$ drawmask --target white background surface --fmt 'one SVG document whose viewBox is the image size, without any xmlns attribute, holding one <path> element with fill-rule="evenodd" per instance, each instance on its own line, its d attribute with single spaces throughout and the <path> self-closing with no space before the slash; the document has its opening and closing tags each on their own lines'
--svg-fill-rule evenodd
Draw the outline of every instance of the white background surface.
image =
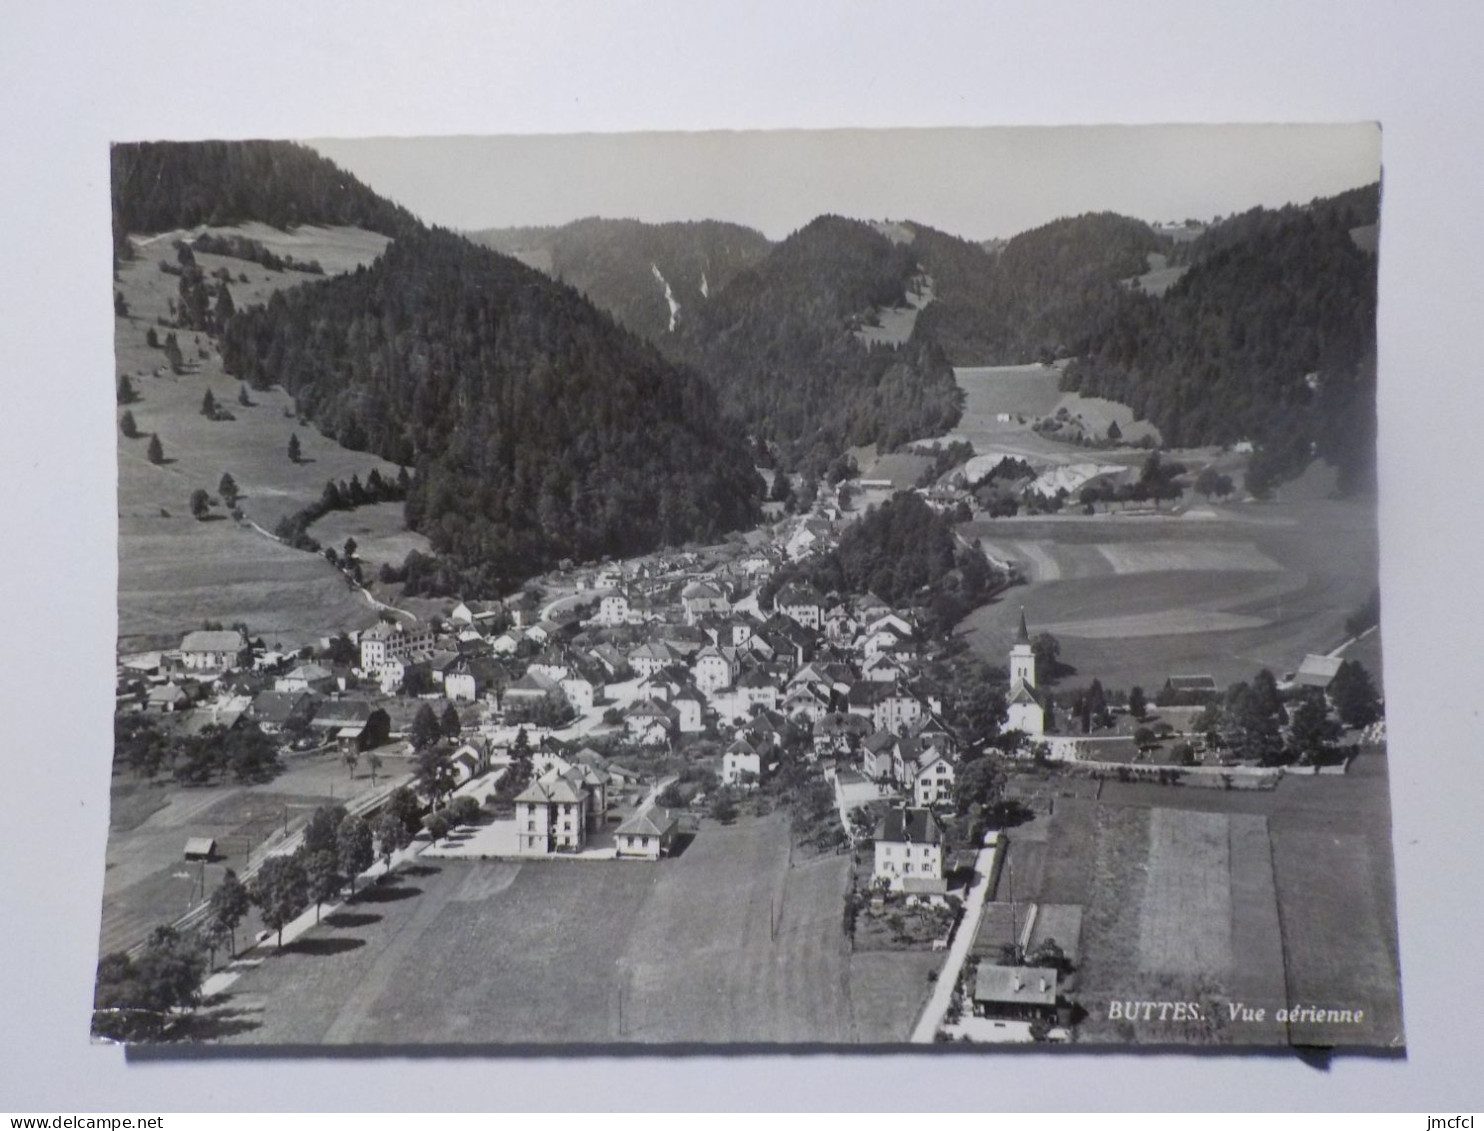
<svg viewBox="0 0 1484 1131">
<path fill-rule="evenodd" d="M 999 3 L 495 4 L 66 2 L 0 9 L 0 520 L 4 618 L 0 633 L 0 830 L 0 1109 L 41 1111 L 344 1110 L 593 1107 L 1424 1109 L 1440 1112 L 1484 1104 L 1479 948 L 1484 936 L 1476 842 L 1481 791 L 1478 447 L 1483 443 L 1480 112 L 1484 28 L 1477 5 L 1434 3 Z M 1001 1055 L 359 1060 L 322 1058 L 141 1063 L 87 1042 L 106 826 L 115 586 L 114 426 L 107 141 L 146 138 L 363 136 L 589 130 L 1199 121 L 1350 121 L 1381 119 L 1386 176 L 1381 264 L 1381 422 L 1384 621 L 1408 1053 L 1405 1061 L 1344 1057 L 1322 1072 L 1286 1056 Z"/>
</svg>

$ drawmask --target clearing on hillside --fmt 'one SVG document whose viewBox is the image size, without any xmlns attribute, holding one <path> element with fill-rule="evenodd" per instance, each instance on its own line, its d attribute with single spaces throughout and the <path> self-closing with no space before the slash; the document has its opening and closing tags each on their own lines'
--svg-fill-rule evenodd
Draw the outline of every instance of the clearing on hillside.
<svg viewBox="0 0 1484 1131">
<path fill-rule="evenodd" d="M 241 384 L 222 370 L 220 358 L 207 335 L 165 326 L 179 281 L 159 267 L 177 258 L 173 244 L 178 232 L 137 241 L 137 258 L 120 264 L 117 284 L 131 313 L 115 320 L 116 375 L 129 377 L 137 400 L 129 404 L 140 438 L 119 437 L 119 638 L 123 649 L 171 643 L 206 620 L 238 622 L 292 647 L 334 632 L 374 624 L 377 611 L 322 558 L 278 544 L 270 534 L 280 519 L 319 498 L 328 479 L 366 478 L 372 468 L 395 478 L 399 468 L 372 455 L 347 450 L 298 419 L 291 398 L 280 389 L 247 391 L 247 404 L 240 403 Z M 259 224 L 211 231 L 246 235 L 299 260 L 318 259 L 327 270 L 347 269 L 373 259 L 387 244 L 384 237 L 354 229 L 302 228 L 286 234 Z M 208 273 L 223 267 L 235 281 L 228 285 L 238 306 L 262 301 L 277 288 L 311 283 L 321 277 L 297 271 L 272 271 L 248 260 L 198 253 L 197 262 Z M 151 330 L 163 346 L 167 334 L 175 332 L 188 372 L 173 373 L 162 350 L 147 343 Z M 244 522 L 233 521 L 217 490 L 224 472 L 237 483 Z M 200 488 L 214 500 L 204 521 L 192 517 L 189 499 Z M 232 419 L 211 419 L 201 413 L 206 391 Z M 158 434 L 165 458 L 157 465 L 147 459 L 149 436 Z M 296 465 L 286 455 L 290 435 L 298 436 L 303 454 Z"/>
</svg>

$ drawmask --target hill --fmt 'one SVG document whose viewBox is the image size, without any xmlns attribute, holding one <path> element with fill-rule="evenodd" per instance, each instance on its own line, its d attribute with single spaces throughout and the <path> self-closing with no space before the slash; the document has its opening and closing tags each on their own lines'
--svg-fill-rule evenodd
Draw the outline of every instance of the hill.
<svg viewBox="0 0 1484 1131">
<path fill-rule="evenodd" d="M 994 253 L 979 245 L 914 223 L 914 247 L 923 267 L 936 281 L 936 300 L 919 318 L 915 334 L 937 343 L 956 365 L 1006 365 L 1045 360 L 1078 352 L 1087 339 L 1106 324 L 1110 309 L 1116 308 L 1122 279 L 1145 271 L 1147 253 L 1160 251 L 1168 244 L 1143 222 L 1112 213 L 1091 213 L 1048 223 L 1010 239 Z"/>
<path fill-rule="evenodd" d="M 908 290 L 919 270 L 913 246 L 896 243 L 865 223 L 824 215 L 788 237 L 757 265 L 742 271 L 684 322 L 667 352 L 695 365 L 711 383 L 723 407 L 736 416 L 788 466 L 818 472 L 847 447 L 872 443 L 888 451 L 916 438 L 940 434 L 958 419 L 961 398 L 945 356 L 930 342 L 913 341 L 900 347 L 866 345 L 855 333 L 873 309 L 906 305 Z"/>
<path fill-rule="evenodd" d="M 572 286 L 630 330 L 653 341 L 661 341 L 742 270 L 763 260 L 772 246 L 763 234 L 744 226 L 716 221 L 654 224 L 625 219 L 605 219 L 593 217 L 558 227 L 501 229 L 470 233 L 468 239 L 513 256 Z"/>
<path fill-rule="evenodd" d="M 407 210 L 384 199 L 331 162 L 304 146 L 279 141 L 124 142 L 111 147 L 111 170 L 115 253 L 124 258 L 129 254 L 125 233 L 139 234 L 258 221 L 281 229 L 305 224 L 354 227 L 392 237 L 417 228 L 418 222 Z"/>
<path fill-rule="evenodd" d="M 664 543 L 716 536 L 755 520 L 762 487 L 745 444 L 723 418 L 705 384 L 626 331 L 575 292 L 508 257 L 423 224 L 311 151 L 289 143 L 208 143 L 114 147 L 114 214 L 130 250 L 129 231 L 175 231 L 228 220 L 282 226 L 317 220 L 349 221 L 394 237 L 383 255 L 349 273 L 276 291 L 258 306 L 232 301 L 250 277 L 238 267 L 208 276 L 185 250 L 168 267 L 180 284 L 180 303 L 156 318 L 160 333 L 191 330 L 215 345 L 226 371 L 261 391 L 280 387 L 294 398 L 290 412 L 351 452 L 366 452 L 417 471 L 406 502 L 406 523 L 445 558 L 419 578 L 420 588 L 494 596 L 562 558 L 641 553 Z M 263 242 L 219 236 L 209 246 L 263 264 L 277 263 Z M 295 281 L 319 278 L 298 262 Z"/>
<path fill-rule="evenodd" d="M 1300 472 L 1315 452 L 1338 466 L 1342 491 L 1364 488 L 1373 476 L 1375 440 L 1375 357 L 1377 260 L 1351 237 L 1352 229 L 1379 221 L 1378 185 L 1301 206 L 1252 210 L 1213 227 L 1184 249 L 1191 267 L 1161 299 L 1126 291 L 1064 375 L 1063 388 L 1124 402 L 1157 425 L 1166 441 L 1182 447 L 1251 439 L 1260 445 L 1248 484 L 1258 488 Z"/>
<path fill-rule="evenodd" d="M 242 311 L 226 326 L 221 345 L 227 369 L 257 387 L 283 384 L 302 412 L 345 446 L 417 467 L 405 518 L 457 567 L 445 582 L 472 595 L 501 591 L 563 558 L 641 553 L 663 543 L 713 537 L 754 520 L 762 488 L 745 445 L 721 420 L 714 399 L 702 383 L 614 324 L 569 287 L 449 232 L 434 230 L 398 238 L 375 264 L 353 274 L 277 294 L 263 307 Z"/>
</svg>

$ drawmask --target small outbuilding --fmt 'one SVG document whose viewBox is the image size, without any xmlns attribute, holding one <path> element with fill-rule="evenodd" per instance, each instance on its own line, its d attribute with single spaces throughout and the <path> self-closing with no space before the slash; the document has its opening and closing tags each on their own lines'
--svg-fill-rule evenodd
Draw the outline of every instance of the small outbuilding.
<svg viewBox="0 0 1484 1131">
<path fill-rule="evenodd" d="M 217 843 L 215 839 L 207 837 L 192 837 L 187 840 L 184 852 L 184 860 L 194 862 L 199 861 L 208 862 L 216 858 Z"/>
</svg>

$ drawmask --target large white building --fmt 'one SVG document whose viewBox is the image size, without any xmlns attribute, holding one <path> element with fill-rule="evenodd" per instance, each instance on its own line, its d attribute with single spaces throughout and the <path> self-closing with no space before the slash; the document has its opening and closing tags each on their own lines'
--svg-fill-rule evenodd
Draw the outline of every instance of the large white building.
<svg viewBox="0 0 1484 1131">
<path fill-rule="evenodd" d="M 360 665 L 363 672 L 379 675 L 390 661 L 407 659 L 416 652 L 430 650 L 434 642 L 434 635 L 430 625 L 416 624 L 409 626 L 382 621 L 360 635 Z"/>
</svg>

